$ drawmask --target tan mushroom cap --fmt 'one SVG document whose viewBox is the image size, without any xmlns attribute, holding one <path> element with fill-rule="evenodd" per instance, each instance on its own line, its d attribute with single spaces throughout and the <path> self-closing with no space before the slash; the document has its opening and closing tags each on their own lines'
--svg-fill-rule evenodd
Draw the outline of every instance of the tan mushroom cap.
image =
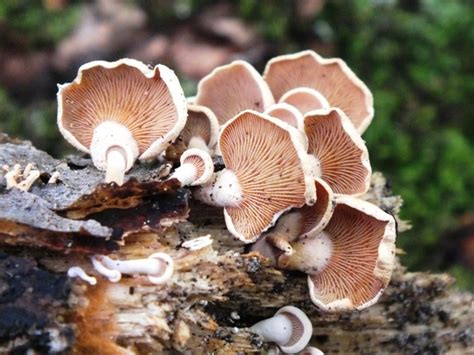
<svg viewBox="0 0 474 355">
<path fill-rule="evenodd" d="M 200 148 L 205 150 L 212 149 L 216 144 L 219 131 L 219 124 L 213 112 L 209 108 L 199 105 L 187 104 L 188 113 L 187 122 L 180 134 L 184 144 L 190 148 Z"/>
<path fill-rule="evenodd" d="M 267 84 L 253 66 L 244 61 L 238 60 L 226 65 L 217 68 L 199 82 L 196 96 L 195 103 L 210 108 L 215 115 L 221 125 L 229 120 L 242 111 L 249 109 L 259 112 L 263 112 L 268 106 L 274 103 L 272 94 Z"/>
<path fill-rule="evenodd" d="M 139 159 L 149 159 L 161 153 L 179 134 L 186 122 L 186 106 L 184 94 L 177 78 L 172 70 L 160 64 L 151 69 L 141 62 L 131 59 L 122 59 L 114 62 L 96 61 L 85 64 L 80 67 L 77 76 L 73 82 L 59 86 L 58 95 L 58 126 L 64 137 L 75 147 L 90 154 L 90 149 L 93 139 L 94 131 L 101 123 L 110 122 L 123 126 L 130 132 L 138 147 Z"/>
<path fill-rule="evenodd" d="M 247 242 L 253 242 L 266 230 L 271 227 L 282 213 L 294 207 L 300 207 L 306 204 L 314 204 L 316 198 L 315 185 L 311 173 L 311 165 L 297 130 L 279 120 L 267 115 L 248 110 L 240 114 L 224 125 L 219 136 L 219 144 L 226 169 L 231 171 L 235 174 L 237 182 L 240 186 L 241 198 L 237 205 L 225 206 L 224 213 L 228 229 L 234 235 L 241 240 Z"/>
<path fill-rule="evenodd" d="M 268 62 L 264 72 L 264 78 L 270 87 L 275 99 L 278 100 L 289 90 L 300 87 L 308 87 L 317 90 L 325 97 L 331 106 L 341 108 L 351 120 L 359 133 L 363 133 L 370 123 L 374 114 L 372 94 L 365 84 L 359 79 L 343 60 L 338 58 L 324 59 L 313 51 L 307 50 L 295 54 L 278 56 Z"/>
<path fill-rule="evenodd" d="M 289 104 L 285 103 L 279 103 L 271 105 L 263 112 L 271 116 L 279 119 L 302 131 L 304 130 L 304 125 L 303 116 L 299 110 L 295 107 Z"/>
<path fill-rule="evenodd" d="M 315 90 L 310 88 L 302 87 L 298 87 L 287 92 L 280 98 L 279 102 L 289 104 L 298 109 L 303 115 L 310 111 L 321 109 L 329 108 L 330 106 L 328 102 L 322 94 Z"/>
<path fill-rule="evenodd" d="M 330 221 L 322 234 L 324 239 L 330 241 L 331 254 L 328 262 L 323 268 L 308 276 L 308 282 L 311 298 L 314 304 L 326 311 L 340 311 L 366 308 L 376 302 L 384 289 L 389 283 L 394 265 L 396 229 L 394 218 L 371 203 L 349 196 L 338 196 L 336 200 L 337 205 Z M 309 249 L 308 244 L 300 246 Z M 301 242 L 310 242 L 309 238 Z"/>
<path fill-rule="evenodd" d="M 308 141 L 308 152 L 318 160 L 320 172 L 316 172 L 331 188 L 337 194 L 357 195 L 365 193 L 368 189 L 370 185 L 371 168 L 367 149 L 364 142 L 344 113 L 340 109 L 334 108 L 330 109 L 311 111 L 304 117 L 305 131 Z"/>
</svg>

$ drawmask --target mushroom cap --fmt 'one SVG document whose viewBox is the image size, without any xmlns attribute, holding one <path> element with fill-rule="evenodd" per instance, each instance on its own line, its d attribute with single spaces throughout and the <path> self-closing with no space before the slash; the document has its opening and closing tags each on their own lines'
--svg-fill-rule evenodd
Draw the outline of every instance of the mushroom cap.
<svg viewBox="0 0 474 355">
<path fill-rule="evenodd" d="M 193 186 L 200 185 L 207 182 L 212 178 L 214 171 L 214 164 L 212 159 L 210 155 L 206 152 L 200 149 L 196 148 L 187 149 L 181 156 L 180 161 L 181 165 L 188 164 L 192 164 L 196 169 L 197 175 L 197 179 L 189 185 Z"/>
<path fill-rule="evenodd" d="M 198 85 L 197 94 L 194 103 L 210 108 L 217 117 L 219 124 L 223 124 L 241 112 L 247 109 L 251 109 L 261 113 L 270 105 L 274 103 L 272 94 L 267 84 L 253 66 L 246 62 L 241 60 L 237 60 L 227 65 L 221 66 L 215 69 L 208 75 L 201 80 Z"/>
<path fill-rule="evenodd" d="M 203 138 L 209 148 L 213 148 L 216 144 L 219 131 L 219 124 L 216 117 L 212 111 L 208 108 L 200 105 L 188 104 L 187 106 L 188 114 L 187 121 L 183 129 L 180 134 L 184 143 L 188 146 L 192 137 L 198 136 Z"/>
<path fill-rule="evenodd" d="M 308 139 L 308 152 L 316 157 L 320 164 L 320 171 L 322 179 L 327 182 L 333 191 L 338 194 L 357 195 L 365 193 L 370 186 L 371 168 L 369 160 L 368 151 L 363 140 L 357 132 L 343 111 L 337 108 L 331 108 L 329 109 L 317 110 L 307 113 L 304 118 L 305 132 Z"/>
<path fill-rule="evenodd" d="M 384 289 L 388 285 L 394 266 L 396 230 L 394 218 L 373 204 L 350 196 L 337 196 L 335 209 L 331 219 L 323 232 L 331 242 L 331 255 L 328 263 L 319 271 L 308 276 L 308 284 L 311 298 L 314 304 L 325 311 L 342 311 L 366 308 L 376 302 Z"/>
<path fill-rule="evenodd" d="M 300 207 L 306 204 L 314 204 L 316 200 L 316 194 L 314 180 L 311 173 L 311 164 L 298 131 L 284 122 L 267 115 L 253 111 L 247 110 L 238 115 L 224 125 L 219 136 L 219 145 L 226 168 L 236 175 L 242 194 L 242 199 L 237 206 L 224 208 L 224 214 L 227 226 L 230 232 L 239 239 L 248 243 L 256 240 L 262 233 L 273 225 L 281 214 L 294 207 Z"/>
<path fill-rule="evenodd" d="M 77 148 L 89 154 L 95 128 L 105 121 L 113 121 L 124 126 L 130 131 L 138 146 L 140 159 L 149 159 L 161 153 L 179 134 L 186 122 L 187 115 L 185 97 L 179 82 L 173 71 L 163 65 L 157 65 L 152 69 L 141 62 L 131 59 L 122 59 L 114 62 L 94 61 L 83 65 L 79 68 L 77 76 L 73 82 L 58 86 L 58 113 L 57 122 L 61 132 L 68 142 Z"/>
<path fill-rule="evenodd" d="M 329 108 L 330 106 L 327 100 L 321 93 L 316 90 L 310 88 L 304 87 L 298 87 L 288 91 L 279 99 L 279 103 L 286 103 L 291 105 L 297 108 L 303 115 L 310 111 L 320 109 Z"/>
<path fill-rule="evenodd" d="M 263 112 L 271 116 L 279 119 L 289 124 L 294 127 L 303 132 L 304 130 L 304 125 L 303 116 L 299 110 L 295 107 L 287 103 L 279 103 L 271 105 Z"/>
<path fill-rule="evenodd" d="M 271 89 L 275 99 L 279 100 L 287 91 L 299 87 L 308 87 L 319 91 L 327 100 L 331 106 L 341 108 L 351 120 L 359 133 L 363 133 L 370 123 L 374 114 L 372 94 L 365 84 L 359 79 L 343 60 L 336 58 L 324 59 L 313 51 L 307 50 L 298 53 L 279 56 L 272 59 L 267 63 L 263 76 Z"/>
<path fill-rule="evenodd" d="M 303 311 L 293 306 L 285 306 L 277 311 L 276 315 L 285 315 L 290 319 L 293 326 L 292 331 L 291 337 L 287 344 L 283 345 L 279 344 L 279 348 L 286 353 L 296 353 L 304 349 L 311 339 L 313 332 L 313 328 L 311 322 Z"/>
</svg>

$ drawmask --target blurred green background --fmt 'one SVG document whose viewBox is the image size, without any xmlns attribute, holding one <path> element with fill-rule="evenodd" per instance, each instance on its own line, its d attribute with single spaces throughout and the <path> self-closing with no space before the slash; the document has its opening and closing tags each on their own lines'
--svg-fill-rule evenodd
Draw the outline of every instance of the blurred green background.
<svg viewBox="0 0 474 355">
<path fill-rule="evenodd" d="M 261 71 L 267 60 L 275 55 L 311 48 L 325 56 L 342 57 L 374 93 L 376 118 L 365 134 L 374 170 L 381 170 L 389 180 L 395 194 L 400 194 L 405 202 L 401 216 L 412 222 L 413 228 L 399 237 L 398 244 L 406 253 L 402 260 L 411 270 L 446 270 L 457 276 L 460 287 L 474 289 L 474 121 L 470 115 L 474 112 L 474 0 L 388 0 L 326 1 L 322 0 L 268 1 L 263 0 L 213 1 L 130 0 L 126 1 L 0 0 L 0 131 L 32 140 L 35 145 L 58 157 L 72 151 L 56 130 L 56 83 L 72 81 L 79 65 L 93 59 L 111 60 L 126 56 L 136 58 L 151 64 L 165 63 L 177 72 L 188 95 L 194 94 L 197 81 L 215 67 L 237 58 L 247 59 Z"/>
</svg>

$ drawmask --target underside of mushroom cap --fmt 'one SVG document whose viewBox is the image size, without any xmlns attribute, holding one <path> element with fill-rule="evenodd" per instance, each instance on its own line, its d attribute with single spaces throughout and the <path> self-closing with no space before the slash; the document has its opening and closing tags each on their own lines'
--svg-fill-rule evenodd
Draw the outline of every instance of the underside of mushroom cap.
<svg viewBox="0 0 474 355">
<path fill-rule="evenodd" d="M 282 351 L 286 353 L 296 353 L 304 349 L 310 341 L 313 334 L 313 327 L 309 319 L 304 312 L 297 308 L 292 306 L 285 306 L 277 311 L 276 315 L 284 315 L 288 317 L 291 321 L 292 327 L 292 332 L 291 337 L 287 344 L 282 345 L 280 344 L 279 346 Z"/>
<path fill-rule="evenodd" d="M 180 135 L 185 145 L 189 146 L 193 137 L 202 137 L 202 138 L 207 146 L 212 149 L 216 144 L 219 131 L 219 124 L 216 117 L 212 111 L 208 108 L 200 105 L 188 104 L 187 107 L 188 111 L 188 115 L 186 124 Z"/>
<path fill-rule="evenodd" d="M 253 66 L 244 61 L 239 60 L 217 68 L 199 82 L 196 96 L 195 103 L 210 108 L 216 116 L 221 125 L 229 120 L 242 111 L 249 109 L 259 112 L 263 112 L 268 106 L 274 103 L 272 94 L 267 84 Z"/>
<path fill-rule="evenodd" d="M 331 106 L 341 108 L 351 120 L 359 133 L 363 133 L 370 123 L 374 115 L 372 94 L 365 84 L 359 79 L 343 60 L 338 58 L 324 59 L 313 51 L 307 50 L 295 54 L 278 56 L 268 62 L 264 72 L 264 78 L 267 82 L 274 96 L 275 100 L 279 100 L 287 91 L 299 87 L 308 87 L 319 91 L 327 100 Z"/>
<path fill-rule="evenodd" d="M 371 167 L 369 160 L 368 151 L 364 142 L 342 110 L 335 108 L 311 111 L 304 116 L 305 131 L 308 141 L 308 153 L 316 157 L 320 165 L 320 176 L 331 188 L 336 194 L 359 195 L 365 193 L 368 189 L 370 185 Z"/>
<path fill-rule="evenodd" d="M 311 298 L 314 304 L 326 311 L 343 311 L 366 308 L 376 302 L 384 289 L 388 285 L 394 265 L 396 229 L 393 217 L 384 212 L 376 206 L 368 202 L 349 196 L 337 196 L 334 214 L 323 232 L 331 242 L 331 255 L 328 263 L 323 269 L 316 273 L 308 276 L 308 284 Z"/>
<path fill-rule="evenodd" d="M 297 87 L 299 88 L 292 89 L 287 92 L 280 98 L 279 102 L 289 104 L 298 109 L 303 115 L 310 111 L 320 109 L 329 108 L 330 106 L 328 102 L 322 94 L 316 90 L 310 88 L 302 87 Z"/>
<path fill-rule="evenodd" d="M 242 194 L 242 199 L 236 207 L 225 207 L 224 214 L 229 231 L 239 239 L 248 243 L 255 241 L 262 233 L 273 225 L 281 214 L 294 207 L 300 207 L 306 204 L 314 204 L 316 200 L 316 194 L 314 180 L 311 174 L 311 165 L 297 130 L 285 123 L 270 116 L 249 110 L 243 112 L 230 121 L 223 127 L 219 136 L 219 145 L 226 168 L 236 175 Z"/>
<path fill-rule="evenodd" d="M 161 153 L 179 134 L 186 122 L 187 113 L 184 94 L 177 78 L 172 70 L 162 65 L 158 65 L 153 69 L 138 61 L 131 59 L 123 59 L 113 62 L 95 61 L 82 65 L 79 69 L 77 77 L 73 82 L 59 86 L 58 95 L 58 125 L 61 132 L 68 141 L 77 148 L 89 153 L 94 131 L 102 122 L 109 121 L 116 122 L 124 126 L 131 132 L 139 148 L 140 159 L 149 159 Z"/>
<path fill-rule="evenodd" d="M 194 167 L 195 171 L 196 178 L 189 184 L 192 186 L 200 185 L 209 181 L 213 175 L 214 169 L 214 165 L 211 156 L 206 152 L 200 149 L 196 148 L 187 149 L 181 156 L 180 161 L 182 167 L 186 164 L 190 164 Z"/>
</svg>

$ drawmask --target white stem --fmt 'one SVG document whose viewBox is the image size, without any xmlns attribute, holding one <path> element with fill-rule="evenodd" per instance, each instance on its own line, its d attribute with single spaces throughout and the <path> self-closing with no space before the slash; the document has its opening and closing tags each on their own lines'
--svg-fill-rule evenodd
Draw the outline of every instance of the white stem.
<svg viewBox="0 0 474 355">
<path fill-rule="evenodd" d="M 197 170 L 195 166 L 194 165 L 189 163 L 185 163 L 176 169 L 174 173 L 171 176 L 171 178 L 175 178 L 179 180 L 180 181 L 182 186 L 187 186 L 191 184 L 198 178 L 197 174 Z"/>
<path fill-rule="evenodd" d="M 209 149 L 203 137 L 199 136 L 192 136 L 188 144 L 188 149 L 193 148 L 201 149 L 202 150 L 208 153 L 209 153 Z"/>
<path fill-rule="evenodd" d="M 106 183 L 114 182 L 121 187 L 124 181 L 124 176 L 126 168 L 127 163 L 125 154 L 122 148 L 118 147 L 119 146 L 115 146 L 108 149 L 107 154 L 107 162 L 106 175 L 105 179 Z"/>
<path fill-rule="evenodd" d="M 172 275 L 174 268 L 174 263 L 172 258 L 166 253 L 156 253 L 145 259 L 123 260 L 112 259 L 106 256 L 100 257 L 101 265 L 111 271 L 115 271 L 124 274 L 146 274 L 151 282 L 155 284 L 161 284 L 169 280 Z"/>
<path fill-rule="evenodd" d="M 320 178 L 322 174 L 320 161 L 319 160 L 316 156 L 312 154 L 308 154 L 309 160 L 311 163 L 311 172 L 314 178 Z"/>
<path fill-rule="evenodd" d="M 240 203 L 243 197 L 242 191 L 239 183 L 237 177 L 234 172 L 228 169 L 223 169 L 215 174 L 214 178 L 208 183 L 204 185 L 199 189 L 195 193 L 196 198 L 205 203 L 210 205 L 224 207 L 237 207 Z"/>
<path fill-rule="evenodd" d="M 278 314 L 273 317 L 262 321 L 254 325 L 250 328 L 252 332 L 256 333 L 262 336 L 266 342 L 274 342 L 280 345 L 288 344 L 292 334 L 292 324 L 290 319 L 284 315 Z"/>
<path fill-rule="evenodd" d="M 90 276 L 80 267 L 75 266 L 70 268 L 69 268 L 67 273 L 69 277 L 73 278 L 78 277 L 87 282 L 91 285 L 96 285 L 97 281 L 95 277 Z"/>
<path fill-rule="evenodd" d="M 116 270 L 111 270 L 107 268 L 98 260 L 101 259 L 101 256 L 93 256 L 91 259 L 92 263 L 94 267 L 98 272 L 106 277 L 112 282 L 116 282 L 120 281 L 121 277 L 122 276 L 120 272 Z"/>
</svg>

